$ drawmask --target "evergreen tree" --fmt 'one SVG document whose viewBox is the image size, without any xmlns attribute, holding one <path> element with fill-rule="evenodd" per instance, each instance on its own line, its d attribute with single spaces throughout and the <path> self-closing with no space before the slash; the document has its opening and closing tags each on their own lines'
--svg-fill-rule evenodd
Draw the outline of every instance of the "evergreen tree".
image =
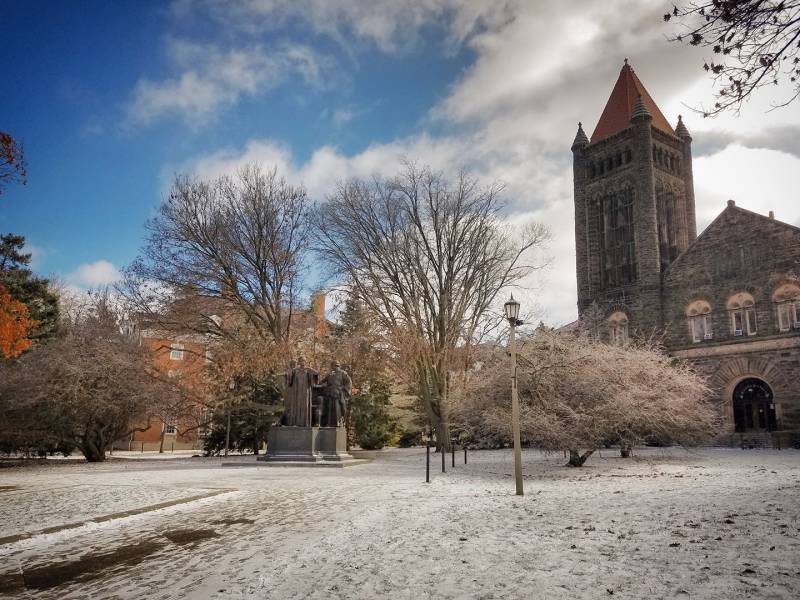
<svg viewBox="0 0 800 600">
<path fill-rule="evenodd" d="M 239 451 L 251 451 L 256 455 L 266 438 L 268 431 L 281 415 L 283 408 L 281 401 L 281 393 L 275 375 L 270 375 L 262 380 L 249 380 L 243 384 L 243 394 L 237 399 L 231 399 L 230 409 L 216 411 L 212 420 L 211 429 L 205 437 L 204 448 L 205 455 L 217 455 L 224 452 L 226 442 L 228 422 L 228 410 L 230 410 L 230 450 Z"/>
<path fill-rule="evenodd" d="M 30 332 L 30 339 L 35 342 L 56 336 L 59 324 L 59 312 L 58 297 L 53 291 L 48 280 L 35 276 L 30 269 L 31 254 L 23 252 L 25 237 L 13 234 L 0 235 L 0 283 L 8 292 L 12 298 L 27 305 L 28 318 L 38 322 L 37 327 Z"/>
<path fill-rule="evenodd" d="M 367 384 L 352 396 L 350 404 L 350 419 L 352 424 L 354 441 L 363 449 L 371 450 L 383 448 L 393 437 L 397 428 L 396 420 L 387 412 L 387 408 L 390 404 L 389 400 L 391 392 L 389 383 L 381 378 Z"/>
<path fill-rule="evenodd" d="M 386 374 L 387 355 L 380 333 L 373 319 L 358 296 L 351 292 L 347 297 L 341 313 L 339 325 L 334 336 L 334 352 L 342 363 L 346 365 L 353 382 L 353 394 L 349 402 L 347 420 L 348 440 L 364 449 L 380 449 L 394 437 L 397 427 L 396 421 L 389 413 L 391 387 Z"/>
</svg>

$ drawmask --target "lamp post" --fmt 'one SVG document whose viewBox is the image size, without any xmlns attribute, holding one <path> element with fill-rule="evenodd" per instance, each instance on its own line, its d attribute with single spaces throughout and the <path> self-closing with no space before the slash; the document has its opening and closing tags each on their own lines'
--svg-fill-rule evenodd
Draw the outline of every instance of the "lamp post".
<svg viewBox="0 0 800 600">
<path fill-rule="evenodd" d="M 510 325 L 509 345 L 511 358 L 511 381 L 512 403 L 512 430 L 514 449 L 516 495 L 523 495 L 521 451 L 519 416 L 519 404 L 516 367 L 516 346 L 515 331 L 517 326 L 522 324 L 519 318 L 520 303 L 515 300 L 512 293 L 510 298 L 504 305 L 504 314 Z"/>
<path fill-rule="evenodd" d="M 225 404 L 227 404 L 227 413 L 226 436 L 225 443 L 224 456 L 227 457 L 228 455 L 230 444 L 231 415 L 231 402 L 232 398 L 229 398 L 229 401 Z M 232 379 L 229 384 L 229 388 L 232 397 L 236 387 L 236 382 Z"/>
</svg>

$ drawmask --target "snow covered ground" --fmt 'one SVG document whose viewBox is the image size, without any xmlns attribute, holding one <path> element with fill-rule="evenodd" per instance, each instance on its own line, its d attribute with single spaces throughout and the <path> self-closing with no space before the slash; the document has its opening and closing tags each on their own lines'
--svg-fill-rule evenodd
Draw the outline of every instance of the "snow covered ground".
<svg viewBox="0 0 800 600">
<path fill-rule="evenodd" d="M 442 475 L 438 455 L 432 461 L 432 484 L 424 484 L 424 449 L 382 451 L 373 463 L 341 469 L 222 467 L 220 459 L 181 458 L 152 461 L 118 459 L 98 466 L 69 462 L 0 470 L 0 597 L 63 598 L 589 598 L 800 598 L 800 451 L 640 449 L 634 459 L 619 459 L 611 451 L 592 457 L 584 469 L 566 469 L 562 456 L 524 452 L 526 496 L 514 496 L 512 455 L 507 451 L 470 452 L 468 466 L 458 453 L 455 468 Z"/>
</svg>

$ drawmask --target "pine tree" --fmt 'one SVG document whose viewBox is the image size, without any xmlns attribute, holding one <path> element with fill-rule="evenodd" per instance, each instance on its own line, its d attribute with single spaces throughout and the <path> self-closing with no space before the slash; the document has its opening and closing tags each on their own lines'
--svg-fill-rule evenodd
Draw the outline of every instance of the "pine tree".
<svg viewBox="0 0 800 600">
<path fill-rule="evenodd" d="M 30 333 L 30 339 L 35 342 L 56 336 L 59 324 L 59 311 L 58 298 L 51 288 L 49 281 L 35 276 L 30 269 L 31 254 L 22 252 L 26 241 L 23 236 L 12 234 L 0 235 L 0 284 L 4 286 L 12 298 L 26 304 L 29 318 L 38 323 Z"/>
</svg>

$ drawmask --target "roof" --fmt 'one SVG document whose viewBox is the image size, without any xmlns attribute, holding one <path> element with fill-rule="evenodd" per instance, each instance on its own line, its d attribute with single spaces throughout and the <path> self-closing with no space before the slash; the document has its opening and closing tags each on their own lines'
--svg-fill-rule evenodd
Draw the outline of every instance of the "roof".
<svg viewBox="0 0 800 600">
<path fill-rule="evenodd" d="M 626 60 L 591 138 L 591 143 L 596 142 L 626 128 L 630 123 L 637 100 L 640 96 L 645 107 L 652 117 L 652 125 L 662 131 L 675 136 L 675 132 Z"/>
<path fill-rule="evenodd" d="M 670 264 L 664 274 L 665 277 L 680 269 L 682 264 L 695 250 L 695 248 L 707 238 L 710 232 L 719 227 L 723 227 L 728 231 L 728 225 L 723 224 L 724 217 L 733 213 L 737 213 L 752 219 L 767 223 L 774 227 L 794 232 L 796 234 L 800 233 L 800 227 L 779 220 L 772 217 L 763 215 L 737 206 L 733 200 L 728 200 L 727 206 L 694 240 L 690 242 L 686 249 L 674 260 Z"/>
</svg>

